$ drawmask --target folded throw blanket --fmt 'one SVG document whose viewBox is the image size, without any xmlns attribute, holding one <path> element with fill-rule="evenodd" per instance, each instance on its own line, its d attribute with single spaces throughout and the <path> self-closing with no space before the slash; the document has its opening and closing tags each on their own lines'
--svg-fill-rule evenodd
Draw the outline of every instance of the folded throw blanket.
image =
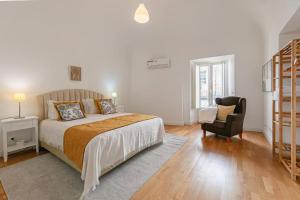
<svg viewBox="0 0 300 200">
<path fill-rule="evenodd" d="M 215 121 L 217 114 L 218 108 L 216 107 L 208 107 L 206 108 L 200 109 L 198 113 L 199 117 L 198 115 L 198 122 L 201 123 L 213 123 Z"/>
</svg>

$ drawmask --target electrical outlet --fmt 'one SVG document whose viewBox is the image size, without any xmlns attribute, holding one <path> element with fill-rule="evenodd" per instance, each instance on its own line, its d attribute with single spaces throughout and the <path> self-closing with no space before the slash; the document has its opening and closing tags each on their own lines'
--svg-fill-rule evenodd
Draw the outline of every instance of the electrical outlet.
<svg viewBox="0 0 300 200">
<path fill-rule="evenodd" d="M 12 137 L 8 138 L 8 145 L 14 145 L 15 143 L 15 137 Z"/>
</svg>

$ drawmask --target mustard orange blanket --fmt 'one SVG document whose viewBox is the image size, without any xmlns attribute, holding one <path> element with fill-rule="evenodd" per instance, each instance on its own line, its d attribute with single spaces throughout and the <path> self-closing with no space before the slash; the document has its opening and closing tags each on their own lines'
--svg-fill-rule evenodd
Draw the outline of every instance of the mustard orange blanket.
<svg viewBox="0 0 300 200">
<path fill-rule="evenodd" d="M 64 136 L 64 154 L 71 160 L 82 170 L 83 160 L 85 148 L 90 141 L 96 136 L 103 133 L 139 122 L 149 120 L 157 117 L 155 116 L 139 114 L 132 114 L 130 115 L 126 115 L 95 122 L 74 126 L 66 130 Z"/>
</svg>

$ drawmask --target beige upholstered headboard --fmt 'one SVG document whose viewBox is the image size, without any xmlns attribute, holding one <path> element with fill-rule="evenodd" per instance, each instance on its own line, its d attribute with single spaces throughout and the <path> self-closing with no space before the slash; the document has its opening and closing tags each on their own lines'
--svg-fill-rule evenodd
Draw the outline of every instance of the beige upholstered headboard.
<svg viewBox="0 0 300 200">
<path fill-rule="evenodd" d="M 54 91 L 44 94 L 38 96 L 39 115 L 39 119 L 42 120 L 47 118 L 48 116 L 48 108 L 47 103 L 49 100 L 62 101 L 67 101 L 80 100 L 88 98 L 95 98 L 93 99 L 99 98 L 103 98 L 103 95 L 97 92 L 92 91 L 83 89 L 65 89 L 67 90 L 62 90 Z"/>
</svg>

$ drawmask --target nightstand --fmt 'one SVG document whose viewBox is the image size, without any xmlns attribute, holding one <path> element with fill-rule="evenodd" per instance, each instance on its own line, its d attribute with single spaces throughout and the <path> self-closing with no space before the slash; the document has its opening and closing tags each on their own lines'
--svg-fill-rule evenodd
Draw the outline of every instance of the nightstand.
<svg viewBox="0 0 300 200">
<path fill-rule="evenodd" d="M 12 118 L 1 120 L 2 132 L 3 152 L 4 163 L 5 162 L 7 162 L 8 153 L 11 152 L 23 149 L 30 147 L 34 147 L 35 146 L 37 154 L 39 152 L 38 127 L 38 117 L 34 116 L 31 116 L 27 117 L 18 119 Z M 25 129 L 32 129 L 34 130 L 32 134 L 34 134 L 31 141 L 26 142 L 8 146 L 8 140 L 10 132 L 22 130 L 24 130 Z"/>
<path fill-rule="evenodd" d="M 119 113 L 125 112 L 124 106 L 122 105 L 117 105 L 116 107 L 116 111 Z"/>
</svg>

